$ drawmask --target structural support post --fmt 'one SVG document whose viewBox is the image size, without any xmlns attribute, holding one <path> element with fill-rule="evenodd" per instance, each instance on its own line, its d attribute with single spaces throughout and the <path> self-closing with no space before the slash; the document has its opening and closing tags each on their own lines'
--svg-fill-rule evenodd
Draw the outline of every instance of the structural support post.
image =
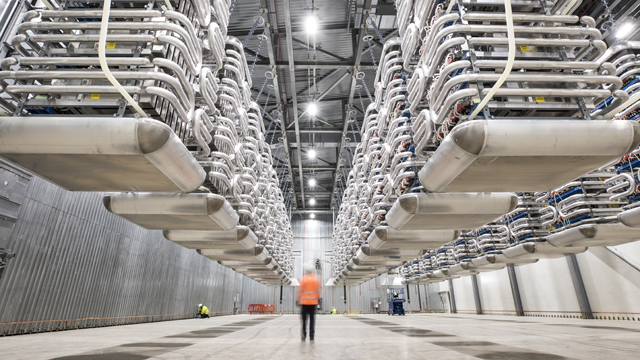
<svg viewBox="0 0 640 360">
<path fill-rule="evenodd" d="M 475 305 L 476 309 L 476 313 L 479 315 L 483 314 L 480 296 L 478 284 L 477 279 L 477 275 L 475 274 L 471 276 L 472 284 L 474 296 Z"/>
<path fill-rule="evenodd" d="M 451 313 L 457 313 L 457 312 L 454 289 L 452 280 L 450 280 L 448 281 L 449 285 L 450 301 L 451 309 Z"/>
<path fill-rule="evenodd" d="M 511 289 L 517 316 L 524 316 L 524 311 L 521 299 L 518 283 L 517 276 L 515 272 L 515 268 L 513 264 L 507 264 L 507 268 Z"/>
<path fill-rule="evenodd" d="M 344 298 L 345 312 L 347 312 L 347 296 L 346 285 L 347 284 L 343 285 L 344 296 L 343 296 Z"/>
<path fill-rule="evenodd" d="M 418 300 L 419 306 L 419 312 L 422 312 L 422 307 L 420 291 L 420 285 L 418 284 L 416 285 L 417 287 Z"/>
<path fill-rule="evenodd" d="M 426 299 L 426 309 L 429 313 L 431 311 L 432 307 L 430 301 L 430 297 L 429 284 L 427 284 L 425 285 Z"/>
<path fill-rule="evenodd" d="M 279 302 L 281 311 L 282 311 L 282 307 L 283 295 L 283 287 L 281 284 L 280 289 L 280 297 Z"/>
<path fill-rule="evenodd" d="M 407 301 L 407 303 L 410 303 L 411 302 L 410 297 L 409 285 L 407 283 L 406 287 Z"/>
<path fill-rule="evenodd" d="M 576 254 L 567 254 L 566 257 L 574 287 L 582 316 L 585 319 L 594 319 L 592 311 L 581 274 L 577 260 Z"/>
</svg>

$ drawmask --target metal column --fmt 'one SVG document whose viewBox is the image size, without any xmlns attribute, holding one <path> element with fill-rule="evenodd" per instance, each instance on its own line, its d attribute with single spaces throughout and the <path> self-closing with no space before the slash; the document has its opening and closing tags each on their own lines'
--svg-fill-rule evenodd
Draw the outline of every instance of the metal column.
<svg viewBox="0 0 640 360">
<path fill-rule="evenodd" d="M 515 271 L 514 265 L 508 263 L 507 268 L 514 304 L 516 310 L 517 316 L 524 316 L 524 311 L 521 299 L 518 283 L 517 277 Z"/>
<path fill-rule="evenodd" d="M 417 287 L 418 300 L 419 306 L 419 312 L 421 312 L 423 307 L 422 307 L 420 291 L 420 285 L 418 284 L 416 285 Z"/>
<path fill-rule="evenodd" d="M 345 285 L 343 285 L 344 297 L 345 313 L 347 309 L 347 298 L 346 283 Z"/>
<path fill-rule="evenodd" d="M 426 307 L 427 311 L 431 311 L 432 307 L 430 301 L 430 297 L 429 292 L 430 294 L 429 288 L 429 284 L 427 284 L 426 286 L 425 284 L 426 300 Z"/>
<path fill-rule="evenodd" d="M 449 285 L 450 301 L 451 309 L 451 313 L 457 313 L 456 303 L 455 300 L 455 295 L 452 280 L 450 280 L 448 281 Z"/>
<path fill-rule="evenodd" d="M 594 319 L 592 311 L 583 281 L 577 260 L 576 255 L 574 254 L 570 254 L 566 256 L 572 280 L 581 312 L 584 319 Z"/>
<path fill-rule="evenodd" d="M 473 290 L 474 296 L 475 305 L 476 309 L 476 313 L 479 315 L 483 314 L 478 284 L 477 279 L 477 274 L 476 276 L 475 274 L 471 276 Z"/>
</svg>

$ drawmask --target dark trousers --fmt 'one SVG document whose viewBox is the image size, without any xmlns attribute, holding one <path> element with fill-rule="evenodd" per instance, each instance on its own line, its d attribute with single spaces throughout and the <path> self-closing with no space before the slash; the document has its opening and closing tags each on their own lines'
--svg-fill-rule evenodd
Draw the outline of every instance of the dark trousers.
<svg viewBox="0 0 640 360">
<path fill-rule="evenodd" d="M 316 305 L 301 305 L 302 327 L 302 337 L 305 338 L 307 333 L 306 330 L 307 317 L 310 317 L 309 324 L 309 335 L 312 340 L 314 338 L 315 330 L 315 317 Z"/>
<path fill-rule="evenodd" d="M 200 314 L 201 318 L 209 318 L 209 314 Z"/>
</svg>

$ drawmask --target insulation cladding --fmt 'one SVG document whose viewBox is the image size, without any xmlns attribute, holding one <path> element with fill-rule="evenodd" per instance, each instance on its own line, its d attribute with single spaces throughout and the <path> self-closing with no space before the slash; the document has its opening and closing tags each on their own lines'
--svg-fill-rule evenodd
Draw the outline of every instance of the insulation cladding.
<svg viewBox="0 0 640 360">
<path fill-rule="evenodd" d="M 160 231 L 148 231 L 108 212 L 101 204 L 103 193 L 69 192 L 34 175 L 22 178 L 26 188 L 12 232 L 2 232 L 4 246 L 15 253 L 16 257 L 10 260 L 0 281 L 0 335 L 6 335 L 165 320 L 194 317 L 199 303 L 207 304 L 212 315 L 232 314 L 241 303 L 234 301 L 244 289 L 243 299 L 262 298 L 273 292 L 272 288 L 252 281 L 250 285 L 244 283 L 250 280 L 215 262 L 165 239 Z M 1 169 L 12 169 L 9 165 L 0 162 Z M 11 172 L 3 171 L 0 175 L 6 177 Z M 2 177 L 0 185 L 7 180 Z"/>
</svg>

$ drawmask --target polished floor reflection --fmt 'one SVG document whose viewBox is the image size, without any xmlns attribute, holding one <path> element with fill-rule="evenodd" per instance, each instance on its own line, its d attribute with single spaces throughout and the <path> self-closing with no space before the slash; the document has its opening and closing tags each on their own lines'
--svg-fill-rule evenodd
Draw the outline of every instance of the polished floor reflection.
<svg viewBox="0 0 640 360">
<path fill-rule="evenodd" d="M 317 318 L 316 342 L 300 342 L 300 317 L 292 315 L 254 316 L 245 315 L 203 319 L 197 319 L 16 336 L 0 338 L 2 357 L 8 359 L 61 359 L 68 360 L 103 359 L 132 360 L 155 359 L 287 359 L 479 359 L 508 359 L 512 360 L 537 359 L 637 359 L 640 347 L 637 340 L 640 332 L 640 323 L 631 321 L 604 321 L 569 319 L 437 314 L 420 314 L 394 318 L 384 315 L 322 315 Z"/>
</svg>

